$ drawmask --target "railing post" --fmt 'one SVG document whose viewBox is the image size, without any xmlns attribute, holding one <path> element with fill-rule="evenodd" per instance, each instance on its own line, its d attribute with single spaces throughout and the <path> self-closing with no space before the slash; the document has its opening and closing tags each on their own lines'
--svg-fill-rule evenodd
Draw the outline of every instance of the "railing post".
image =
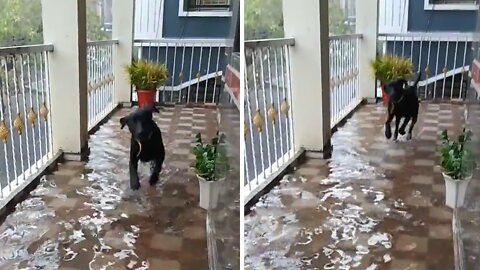
<svg viewBox="0 0 480 270">
<path fill-rule="evenodd" d="M 285 36 L 295 38 L 295 45 L 290 51 L 292 99 L 292 106 L 293 128 L 295 136 L 295 149 L 302 147 L 311 153 L 323 153 L 324 157 L 329 156 L 331 131 L 330 126 L 330 93 L 329 70 L 329 42 L 328 19 L 328 1 L 320 0 L 283 0 L 283 7 Z"/>
<path fill-rule="evenodd" d="M 359 56 L 359 79 L 360 93 L 361 97 L 369 102 L 375 101 L 376 94 L 376 78 L 370 66 L 370 61 L 376 58 L 378 37 L 378 8 L 379 0 L 356 0 L 356 32 L 363 35 L 360 41 Z"/>
<path fill-rule="evenodd" d="M 44 43 L 54 45 L 54 52 L 50 54 L 48 68 L 51 93 L 50 97 L 51 101 L 52 137 L 54 151 L 63 150 L 67 159 L 79 159 L 87 146 L 88 135 L 87 102 L 87 70 L 86 47 L 86 2 L 79 0 L 42 0 L 42 14 Z"/>
<path fill-rule="evenodd" d="M 133 54 L 134 24 L 135 13 L 134 10 L 136 1 L 133 0 L 129 1 L 120 1 L 116 0 L 112 2 L 112 19 L 113 23 L 112 28 L 112 38 L 118 40 L 119 42 L 118 46 L 116 46 L 116 53 L 114 57 L 115 95 L 115 99 L 116 103 L 126 103 L 131 101 L 131 85 L 124 69 L 125 65 L 131 64 Z"/>
</svg>

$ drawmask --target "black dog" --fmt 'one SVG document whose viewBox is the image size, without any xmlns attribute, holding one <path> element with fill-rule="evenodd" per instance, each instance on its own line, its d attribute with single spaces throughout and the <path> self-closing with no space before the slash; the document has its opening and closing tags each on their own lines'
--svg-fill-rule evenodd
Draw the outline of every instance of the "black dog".
<svg viewBox="0 0 480 270">
<path fill-rule="evenodd" d="M 392 135 L 390 124 L 394 116 L 396 121 L 395 126 L 394 140 L 397 140 L 399 133 L 404 136 L 406 127 L 409 121 L 412 120 L 407 136 L 407 140 L 411 140 L 413 128 L 417 121 L 419 109 L 419 102 L 417 94 L 417 86 L 422 74 L 420 72 L 416 80 L 412 86 L 408 86 L 407 81 L 403 79 L 396 80 L 387 85 L 386 89 L 390 94 L 388 105 L 388 114 L 385 126 L 385 135 L 387 139 L 390 139 Z M 400 125 L 400 121 L 403 117 L 405 119 L 401 127 Z"/>
<path fill-rule="evenodd" d="M 127 116 L 120 119 L 121 128 L 123 129 L 126 124 L 131 132 L 129 171 L 130 171 L 130 186 L 134 191 L 140 188 L 138 173 L 138 162 L 153 162 L 151 176 L 149 181 L 151 185 L 155 185 L 158 181 L 165 155 L 165 151 L 160 129 L 153 120 L 152 113 L 155 112 L 160 112 L 154 106 L 150 106 L 141 108 Z"/>
</svg>

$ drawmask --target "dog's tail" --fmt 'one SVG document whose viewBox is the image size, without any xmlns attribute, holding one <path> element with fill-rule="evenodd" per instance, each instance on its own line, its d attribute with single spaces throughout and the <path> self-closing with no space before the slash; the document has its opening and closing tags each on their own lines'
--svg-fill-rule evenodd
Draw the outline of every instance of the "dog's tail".
<svg viewBox="0 0 480 270">
<path fill-rule="evenodd" d="M 413 85 L 415 88 L 417 87 L 419 82 L 421 78 L 422 73 L 420 70 L 415 81 Z"/>
</svg>

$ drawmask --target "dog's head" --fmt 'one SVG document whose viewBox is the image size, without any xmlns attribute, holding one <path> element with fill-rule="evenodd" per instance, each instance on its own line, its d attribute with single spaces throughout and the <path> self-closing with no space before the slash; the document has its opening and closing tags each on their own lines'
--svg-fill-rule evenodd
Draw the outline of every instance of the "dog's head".
<svg viewBox="0 0 480 270">
<path fill-rule="evenodd" d="M 412 85 L 408 84 L 407 80 L 403 79 L 398 79 L 391 82 L 386 86 L 394 94 L 402 94 L 405 92 L 410 92 L 416 94 L 417 87 L 421 77 L 421 72 L 419 72 L 416 79 Z"/>
<path fill-rule="evenodd" d="M 151 106 L 146 106 L 141 108 L 134 112 L 120 119 L 121 129 L 122 129 L 126 126 L 128 126 L 130 132 L 135 140 L 142 142 L 150 139 L 153 133 L 155 126 L 152 116 L 153 112 L 159 112 L 155 106 L 149 105 Z"/>
</svg>

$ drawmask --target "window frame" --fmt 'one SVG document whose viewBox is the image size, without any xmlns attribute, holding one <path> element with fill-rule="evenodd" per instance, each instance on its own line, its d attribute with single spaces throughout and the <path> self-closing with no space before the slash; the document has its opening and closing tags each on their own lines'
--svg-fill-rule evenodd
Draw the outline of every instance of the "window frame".
<svg viewBox="0 0 480 270">
<path fill-rule="evenodd" d="M 183 17 L 231 17 L 232 15 L 232 11 L 228 9 L 210 9 L 194 11 L 188 11 L 186 8 L 186 1 L 189 1 L 187 0 L 179 0 L 179 11 L 178 16 Z"/>
<path fill-rule="evenodd" d="M 473 11 L 478 10 L 479 6 L 479 4 L 471 3 L 455 3 L 447 4 L 449 3 L 439 4 L 433 4 L 432 5 L 431 0 L 424 0 L 424 9 L 427 10 L 443 11 L 454 10 Z"/>
</svg>

